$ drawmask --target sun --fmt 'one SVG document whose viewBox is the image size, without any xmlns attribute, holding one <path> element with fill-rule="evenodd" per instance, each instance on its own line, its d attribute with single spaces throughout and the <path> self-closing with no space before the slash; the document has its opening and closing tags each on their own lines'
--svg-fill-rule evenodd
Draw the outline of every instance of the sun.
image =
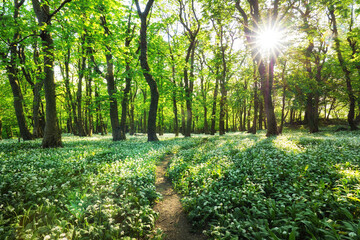
<svg viewBox="0 0 360 240">
<path fill-rule="evenodd" d="M 261 30 L 257 33 L 256 42 L 257 47 L 262 55 L 268 55 L 275 54 L 281 50 L 281 47 L 284 36 L 283 32 L 279 29 L 274 27 L 265 27 L 267 28 L 259 29 Z"/>
</svg>

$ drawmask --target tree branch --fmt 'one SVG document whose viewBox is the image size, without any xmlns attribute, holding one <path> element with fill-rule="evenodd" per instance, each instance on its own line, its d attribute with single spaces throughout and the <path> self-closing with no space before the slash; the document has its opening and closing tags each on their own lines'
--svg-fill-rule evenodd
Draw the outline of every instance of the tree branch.
<svg viewBox="0 0 360 240">
<path fill-rule="evenodd" d="M 64 0 L 64 2 L 62 2 L 60 6 L 51 14 L 49 15 L 48 20 L 49 21 L 50 21 L 52 17 L 56 15 L 66 4 L 67 3 L 71 2 L 73 0 Z"/>
</svg>

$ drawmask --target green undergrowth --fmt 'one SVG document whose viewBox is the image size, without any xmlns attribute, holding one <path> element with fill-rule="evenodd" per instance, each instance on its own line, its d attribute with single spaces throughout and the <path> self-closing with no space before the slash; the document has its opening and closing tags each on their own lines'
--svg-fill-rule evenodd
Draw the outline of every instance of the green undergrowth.
<svg viewBox="0 0 360 240">
<path fill-rule="evenodd" d="M 266 138 L 263 132 L 257 135 L 243 134 L 229 134 L 223 137 L 213 137 L 204 139 L 202 145 L 178 152 L 173 158 L 169 168 L 168 174 L 177 190 L 183 194 L 183 204 L 195 228 L 206 229 L 205 233 L 212 239 L 360 239 L 360 132 L 323 132 L 311 135 L 301 131 L 289 131 L 278 137 Z"/>
<path fill-rule="evenodd" d="M 155 188 L 155 171 L 157 162 L 167 153 L 180 151 L 180 149 L 187 149 L 201 143 L 201 139 L 174 139 L 169 137 L 162 137 L 161 142 L 153 143 L 146 142 L 146 137 L 130 137 L 128 141 L 118 142 L 113 142 L 109 136 L 105 137 L 97 136 L 86 138 L 67 136 L 63 138 L 64 148 L 54 149 L 41 149 L 39 140 L 19 143 L 11 140 L 0 141 L 0 239 L 147 239 L 150 235 L 154 235 L 154 225 L 157 215 L 152 208 L 154 203 L 159 196 Z"/>
</svg>

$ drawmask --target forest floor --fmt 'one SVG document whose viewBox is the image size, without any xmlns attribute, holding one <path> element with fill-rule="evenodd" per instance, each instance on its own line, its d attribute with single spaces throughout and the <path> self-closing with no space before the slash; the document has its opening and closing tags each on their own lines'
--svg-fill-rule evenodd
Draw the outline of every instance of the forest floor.
<svg viewBox="0 0 360 240">
<path fill-rule="evenodd" d="M 156 228 L 160 228 L 163 232 L 164 236 L 164 239 L 175 240 L 200 240 L 207 239 L 203 234 L 195 233 L 187 219 L 186 214 L 183 209 L 180 201 L 180 197 L 175 191 L 172 186 L 171 181 L 165 176 L 167 168 L 171 159 L 171 155 L 166 155 L 163 161 L 161 161 L 156 170 L 156 187 L 157 191 L 164 197 L 155 205 L 154 210 L 159 212 L 159 217 L 156 223 Z"/>
</svg>

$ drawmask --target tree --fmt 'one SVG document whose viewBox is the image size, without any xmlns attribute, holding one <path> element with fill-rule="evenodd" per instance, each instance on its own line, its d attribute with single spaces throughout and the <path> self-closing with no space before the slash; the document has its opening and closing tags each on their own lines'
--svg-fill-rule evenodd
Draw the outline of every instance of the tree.
<svg viewBox="0 0 360 240">
<path fill-rule="evenodd" d="M 184 85 L 186 106 L 187 112 L 187 116 L 186 127 L 184 133 L 185 137 L 191 137 L 192 115 L 192 95 L 194 87 L 194 58 L 195 50 L 197 43 L 197 36 L 200 30 L 200 22 L 197 16 L 196 11 L 194 5 L 194 0 L 191 0 L 189 10 L 186 9 L 187 2 L 182 0 L 178 0 L 180 6 L 179 13 L 179 18 L 181 23 L 185 29 L 187 37 L 189 41 L 189 45 L 186 52 L 184 71 Z M 194 23 L 190 21 L 192 19 Z M 190 74 L 189 71 L 189 66 L 190 68 Z M 194 27 L 192 30 L 192 25 Z"/>
<path fill-rule="evenodd" d="M 33 8 L 39 24 L 41 28 L 40 37 L 43 43 L 42 50 L 44 57 L 44 84 L 46 104 L 46 122 L 43 141 L 42 142 L 42 148 L 60 147 L 62 146 L 61 137 L 61 132 L 58 123 L 56 107 L 55 82 L 54 79 L 54 45 L 49 26 L 51 26 L 51 19 L 68 3 L 72 0 L 67 0 L 63 1 L 57 9 L 50 13 L 50 6 L 48 1 L 32 0 Z"/>
<path fill-rule="evenodd" d="M 243 26 L 248 45 L 250 46 L 252 56 L 255 60 L 258 66 L 258 70 L 260 75 L 261 83 L 261 88 L 264 99 L 265 108 L 267 123 L 267 136 L 277 135 L 278 133 L 277 125 L 276 120 L 275 111 L 272 98 L 272 90 L 274 74 L 274 69 L 276 62 L 276 58 L 275 54 L 272 54 L 267 58 L 257 49 L 256 44 L 257 33 L 260 31 L 260 24 L 267 20 L 261 18 L 260 6 L 258 0 L 250 0 L 248 1 L 251 12 L 251 22 L 243 7 L 240 4 L 240 0 L 235 0 L 235 7 L 239 12 L 242 18 L 241 22 Z M 271 26 L 277 22 L 278 14 L 279 0 L 275 0 L 272 8 L 271 15 L 267 21 L 269 22 Z"/>
<path fill-rule="evenodd" d="M 335 50 L 337 54 L 338 60 L 342 70 L 345 76 L 346 84 L 347 91 L 349 99 L 349 107 L 348 118 L 347 118 L 349 126 L 350 126 L 351 130 L 356 130 L 357 128 L 354 118 L 355 118 L 355 108 L 356 100 L 353 89 L 351 76 L 351 72 L 347 66 L 347 64 L 343 56 L 343 54 L 341 50 L 341 41 L 339 37 L 337 22 L 337 19 L 335 13 L 335 6 L 331 4 L 332 5 L 328 6 L 329 14 L 328 16 L 332 27 L 332 29 L 334 36 L 335 46 Z"/>
<path fill-rule="evenodd" d="M 19 55 L 20 44 L 27 36 L 23 39 L 20 33 L 21 27 L 18 22 L 19 15 L 20 9 L 23 5 L 25 1 L 14 0 L 13 13 L 13 19 L 12 19 L 15 30 L 13 34 L 8 36 L 7 44 L 8 48 L 9 56 L 8 55 L 9 60 L 6 60 L 8 54 L 4 52 L 1 53 L 1 57 L 6 61 L 5 66 L 7 73 L 9 82 L 12 90 L 13 96 L 13 102 L 16 116 L 20 132 L 21 137 L 25 140 L 32 140 L 33 136 L 30 132 L 27 126 L 23 106 L 23 100 L 24 102 L 22 91 L 21 91 L 19 75 L 20 74 L 18 65 L 20 60 Z M 3 27 L 7 27 L 4 24 Z"/>
<path fill-rule="evenodd" d="M 140 57 L 139 57 L 142 70 L 143 70 L 143 74 L 147 83 L 150 89 L 151 95 L 151 100 L 149 112 L 148 117 L 148 127 L 147 131 L 148 137 L 148 141 L 158 141 L 158 138 L 156 134 L 156 124 L 158 103 L 159 97 L 159 93 L 157 83 L 153 78 L 147 59 L 147 18 L 151 8 L 155 0 L 149 0 L 147 3 L 145 8 L 143 12 L 141 10 L 140 5 L 138 0 L 135 0 L 136 5 L 138 14 L 141 21 L 140 36 Z"/>
</svg>

